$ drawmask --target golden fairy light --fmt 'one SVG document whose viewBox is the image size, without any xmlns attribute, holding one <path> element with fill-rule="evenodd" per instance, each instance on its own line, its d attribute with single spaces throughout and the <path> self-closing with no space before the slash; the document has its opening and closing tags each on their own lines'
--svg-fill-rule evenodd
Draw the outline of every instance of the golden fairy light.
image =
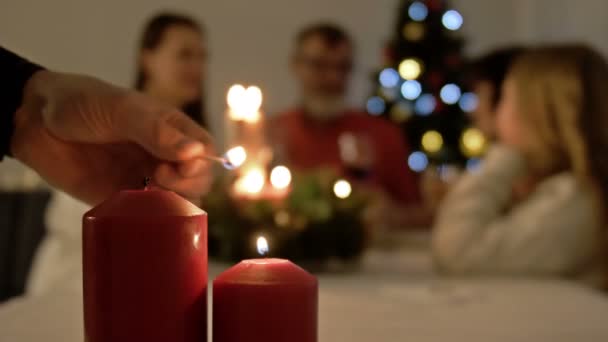
<svg viewBox="0 0 608 342">
<path fill-rule="evenodd" d="M 419 77 L 422 72 L 422 66 L 421 62 L 416 59 L 412 58 L 407 58 L 402 61 L 399 65 L 398 70 L 401 77 L 407 80 L 413 80 Z"/>
<path fill-rule="evenodd" d="M 460 146 L 462 151 L 465 156 L 470 157 L 480 156 L 485 151 L 486 145 L 486 140 L 483 134 L 479 129 L 470 127 L 466 129 L 463 133 L 460 140 Z"/>
<path fill-rule="evenodd" d="M 444 141 L 442 135 L 438 132 L 434 130 L 425 132 L 422 137 L 421 144 L 424 150 L 429 153 L 435 153 L 440 151 L 443 146 Z"/>
</svg>

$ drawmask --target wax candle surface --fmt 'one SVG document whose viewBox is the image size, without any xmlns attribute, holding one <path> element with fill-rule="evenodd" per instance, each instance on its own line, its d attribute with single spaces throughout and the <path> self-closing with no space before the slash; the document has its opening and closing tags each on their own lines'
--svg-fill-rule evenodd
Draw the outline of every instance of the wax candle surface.
<svg viewBox="0 0 608 342">
<path fill-rule="evenodd" d="M 316 278 L 286 259 L 253 259 L 243 261 L 221 274 L 213 283 L 213 342 L 316 342 L 317 337 L 318 285 Z"/>
<path fill-rule="evenodd" d="M 85 214 L 83 221 L 83 269 L 85 338 L 87 342 L 162 342 L 197 342 L 206 341 L 207 287 L 207 218 L 204 212 L 173 192 L 158 190 L 135 190 L 120 192 Z"/>
</svg>

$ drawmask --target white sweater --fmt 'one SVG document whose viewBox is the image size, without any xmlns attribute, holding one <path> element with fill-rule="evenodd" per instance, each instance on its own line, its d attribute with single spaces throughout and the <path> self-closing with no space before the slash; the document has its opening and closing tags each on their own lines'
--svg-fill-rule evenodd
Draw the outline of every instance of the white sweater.
<svg viewBox="0 0 608 342">
<path fill-rule="evenodd" d="M 600 227 L 598 223 L 591 194 L 569 173 L 565 172 L 547 178 L 522 202 L 512 205 L 512 189 L 514 181 L 521 175 L 524 169 L 523 159 L 515 152 L 504 147 L 495 146 L 491 149 L 478 173 L 464 175 L 442 203 L 433 231 L 432 246 L 435 263 L 442 272 L 457 274 L 497 274 L 543 276 L 550 275 L 581 279 L 591 284 L 599 284 L 603 273 L 600 261 Z"/>
</svg>

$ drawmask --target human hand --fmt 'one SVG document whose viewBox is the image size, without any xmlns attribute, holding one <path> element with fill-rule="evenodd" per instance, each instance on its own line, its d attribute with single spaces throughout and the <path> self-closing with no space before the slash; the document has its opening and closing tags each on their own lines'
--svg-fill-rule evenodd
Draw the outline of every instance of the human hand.
<svg viewBox="0 0 608 342">
<path fill-rule="evenodd" d="M 15 116 L 15 132 L 11 142 L 11 149 L 14 156 L 36 171 L 49 183 L 90 204 L 97 204 L 116 191 L 137 187 L 146 176 L 152 176 L 155 184 L 176 192 L 189 199 L 196 200 L 209 189 L 212 180 L 210 163 L 201 158 L 212 149 L 210 137 L 207 132 L 181 112 L 158 102 L 144 95 L 108 84 L 90 77 L 40 71 L 29 80 L 25 88 L 23 104 Z"/>
</svg>

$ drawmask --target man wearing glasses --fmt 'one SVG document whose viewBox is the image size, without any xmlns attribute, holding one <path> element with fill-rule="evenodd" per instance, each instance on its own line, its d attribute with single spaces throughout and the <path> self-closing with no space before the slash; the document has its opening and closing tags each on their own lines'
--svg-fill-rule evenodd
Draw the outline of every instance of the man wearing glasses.
<svg viewBox="0 0 608 342">
<path fill-rule="evenodd" d="M 415 177 L 407 167 L 406 161 L 409 151 L 400 130 L 389 122 L 369 115 L 363 111 L 348 109 L 345 103 L 345 97 L 353 67 L 354 46 L 352 40 L 344 30 L 333 24 L 317 24 L 304 29 L 297 35 L 291 62 L 291 69 L 299 87 L 299 103 L 295 108 L 280 114 L 270 124 L 270 134 L 280 158 L 296 169 L 313 169 L 321 167 L 331 167 L 353 180 L 376 187 L 392 202 L 401 205 L 418 201 L 418 190 Z"/>
</svg>

